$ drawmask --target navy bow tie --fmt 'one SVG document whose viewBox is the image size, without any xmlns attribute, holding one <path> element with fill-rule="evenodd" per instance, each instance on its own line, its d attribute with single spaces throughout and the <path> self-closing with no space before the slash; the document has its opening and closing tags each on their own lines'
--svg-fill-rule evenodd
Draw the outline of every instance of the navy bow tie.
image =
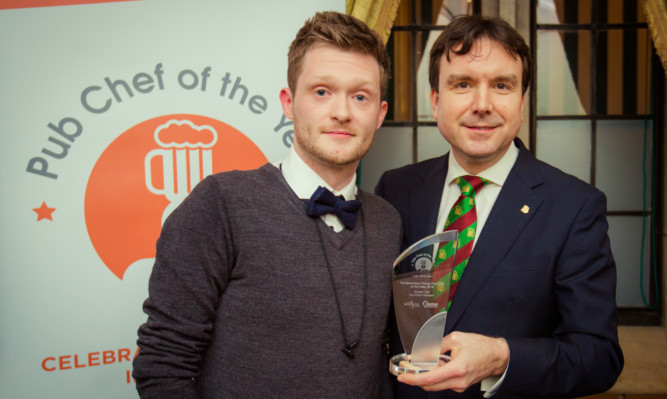
<svg viewBox="0 0 667 399">
<path fill-rule="evenodd" d="M 319 186 L 311 197 L 307 206 L 307 214 L 310 216 L 319 216 L 327 214 L 335 214 L 348 229 L 353 229 L 356 221 L 356 213 L 360 208 L 362 204 L 357 200 L 345 201 L 342 196 L 336 196 L 325 187 Z"/>
</svg>

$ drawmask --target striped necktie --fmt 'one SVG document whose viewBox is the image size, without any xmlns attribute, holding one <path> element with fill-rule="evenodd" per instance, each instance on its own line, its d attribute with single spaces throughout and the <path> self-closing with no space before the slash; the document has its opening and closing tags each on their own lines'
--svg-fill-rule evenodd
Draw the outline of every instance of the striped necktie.
<svg viewBox="0 0 667 399">
<path fill-rule="evenodd" d="M 475 203 L 475 195 L 484 185 L 489 184 L 488 180 L 475 176 L 466 175 L 458 177 L 455 181 L 461 190 L 461 194 L 450 211 L 446 220 L 444 230 L 458 230 L 458 240 L 441 244 L 438 250 L 435 262 L 435 269 L 456 254 L 452 272 L 444 275 L 434 272 L 434 276 L 438 275 L 438 280 L 445 283 L 445 287 L 450 285 L 448 299 L 444 294 L 437 298 L 437 302 L 440 308 L 440 312 L 448 309 L 450 305 L 458 284 L 471 254 L 476 234 L 477 217 Z"/>
</svg>

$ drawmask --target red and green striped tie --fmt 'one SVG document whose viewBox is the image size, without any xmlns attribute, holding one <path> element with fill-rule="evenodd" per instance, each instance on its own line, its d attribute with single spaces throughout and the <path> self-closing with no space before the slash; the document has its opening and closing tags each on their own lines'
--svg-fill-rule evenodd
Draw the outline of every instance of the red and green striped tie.
<svg viewBox="0 0 667 399">
<path fill-rule="evenodd" d="M 477 219 L 475 201 L 475 195 L 484 185 L 489 184 L 488 180 L 475 176 L 466 175 L 456 178 L 455 181 L 461 190 L 461 194 L 450 211 L 446 220 L 444 230 L 458 230 L 458 240 L 449 242 L 443 243 L 438 250 L 435 262 L 434 276 L 438 277 L 438 281 L 445 283 L 438 286 L 447 287 L 447 282 L 451 281 L 448 298 L 445 298 L 445 292 L 440 292 L 441 296 L 436 298 L 440 308 L 440 312 L 448 309 L 450 305 L 458 284 L 471 254 L 476 234 Z M 453 256 L 456 254 L 452 272 L 444 275 L 437 273 L 437 267 Z"/>
</svg>

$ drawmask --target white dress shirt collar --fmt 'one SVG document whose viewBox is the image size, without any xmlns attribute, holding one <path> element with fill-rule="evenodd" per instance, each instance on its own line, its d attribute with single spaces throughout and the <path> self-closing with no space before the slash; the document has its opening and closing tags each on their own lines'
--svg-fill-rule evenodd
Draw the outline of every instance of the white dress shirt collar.
<svg viewBox="0 0 667 399">
<path fill-rule="evenodd" d="M 282 173 L 288 184 L 300 199 L 309 199 L 319 185 L 328 189 L 337 196 L 342 195 L 347 200 L 351 200 L 356 198 L 357 191 L 356 180 L 356 172 L 348 184 L 340 190 L 335 190 L 328 184 L 301 159 L 292 146 L 287 155 L 281 164 Z"/>
<path fill-rule="evenodd" d="M 507 178 L 518 156 L 519 149 L 512 143 L 509 148 L 501 159 L 490 167 L 476 175 L 486 179 L 497 185 L 502 186 Z M 458 163 L 452 153 L 450 152 L 448 163 L 448 171 L 445 184 L 448 185 L 452 183 L 454 179 L 461 176 L 470 174 L 463 169 Z"/>
<path fill-rule="evenodd" d="M 480 234 L 495 202 L 518 156 L 518 149 L 513 143 L 503 157 L 495 164 L 476 175 L 491 181 L 483 190 L 476 194 L 477 234 Z M 452 153 L 450 152 L 448 163 L 448 169 L 444 187 L 442 193 L 438 216 L 436 226 L 436 232 L 443 231 L 448 213 L 461 193 L 459 187 L 454 181 L 458 177 L 465 175 L 470 175 L 456 161 Z M 476 245 L 477 239 L 472 246 Z"/>
</svg>

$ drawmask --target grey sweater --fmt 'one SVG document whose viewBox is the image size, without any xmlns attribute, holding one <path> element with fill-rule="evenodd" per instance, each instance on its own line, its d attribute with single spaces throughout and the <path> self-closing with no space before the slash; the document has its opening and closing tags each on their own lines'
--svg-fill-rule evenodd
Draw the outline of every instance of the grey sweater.
<svg viewBox="0 0 667 399">
<path fill-rule="evenodd" d="M 149 297 L 143 306 L 149 320 L 139 328 L 139 355 L 135 358 L 133 375 L 142 398 L 373 398 L 390 396 L 390 378 L 384 344 L 386 323 L 391 301 L 391 266 L 401 243 L 401 224 L 398 214 L 386 201 L 359 189 L 363 215 L 353 229 L 336 233 L 320 220 L 306 216 L 305 205 L 288 186 L 277 168 L 268 164 L 256 170 L 226 172 L 211 176 L 202 181 L 166 221 L 157 244 L 156 260 L 149 284 Z M 320 229 L 338 294 L 348 342 L 358 339 L 363 299 L 363 224 L 365 224 L 368 258 L 368 290 L 363 330 L 352 360 L 341 351 L 344 343 L 332 285 L 316 229 Z"/>
</svg>

